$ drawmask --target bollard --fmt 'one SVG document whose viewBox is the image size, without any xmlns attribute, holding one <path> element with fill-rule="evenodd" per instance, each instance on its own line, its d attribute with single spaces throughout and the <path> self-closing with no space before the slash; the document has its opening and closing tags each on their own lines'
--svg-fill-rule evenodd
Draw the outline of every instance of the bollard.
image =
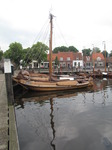
<svg viewBox="0 0 112 150">
<path fill-rule="evenodd" d="M 5 75 L 6 87 L 7 93 L 8 103 L 9 105 L 13 105 L 14 101 L 13 90 L 12 82 L 12 78 L 11 65 L 10 59 L 4 59 L 4 71 Z"/>
</svg>

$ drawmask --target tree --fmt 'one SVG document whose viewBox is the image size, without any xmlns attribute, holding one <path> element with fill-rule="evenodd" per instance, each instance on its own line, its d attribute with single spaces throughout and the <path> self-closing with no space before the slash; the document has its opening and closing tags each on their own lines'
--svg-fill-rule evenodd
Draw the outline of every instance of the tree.
<svg viewBox="0 0 112 150">
<path fill-rule="evenodd" d="M 75 52 L 79 52 L 78 51 L 74 46 L 70 46 L 68 47 L 69 51 L 77 53 Z"/>
<path fill-rule="evenodd" d="M 32 53 L 32 59 L 37 60 L 37 61 L 39 64 L 43 61 L 46 61 L 47 59 L 47 50 L 49 49 L 48 46 L 40 42 L 38 42 L 31 47 Z"/>
<path fill-rule="evenodd" d="M 53 53 L 58 53 L 58 52 L 60 48 L 61 47 L 57 47 L 53 49 Z"/>
<path fill-rule="evenodd" d="M 109 55 L 107 51 L 103 50 L 105 51 L 102 51 L 103 56 L 106 57 L 104 56 L 108 57 L 108 55 Z"/>
<path fill-rule="evenodd" d="M 78 50 L 73 46 L 65 47 L 67 46 L 60 46 L 62 47 L 58 47 L 54 48 L 53 53 L 64 52 L 70 52 L 68 51 L 74 52 L 78 52 Z"/>
<path fill-rule="evenodd" d="M 82 50 L 83 56 L 90 56 L 90 55 L 92 51 L 89 47 L 88 49 L 84 49 Z"/>
<path fill-rule="evenodd" d="M 93 52 L 100 53 L 101 51 L 98 47 L 94 47 L 93 50 Z"/>
<path fill-rule="evenodd" d="M 112 51 L 111 49 L 109 56 L 110 57 L 112 57 Z"/>
<path fill-rule="evenodd" d="M 25 66 L 27 66 L 32 60 L 32 51 L 30 47 L 26 48 L 28 49 L 23 49 L 22 61 L 22 65 Z"/>
<path fill-rule="evenodd" d="M 55 61 L 55 65 L 59 65 L 59 61 L 57 56 L 56 55 Z"/>
<path fill-rule="evenodd" d="M 0 62 L 2 59 L 3 55 L 3 51 L 1 49 L 0 51 Z"/>
<path fill-rule="evenodd" d="M 22 55 L 23 49 L 21 44 L 16 42 L 15 43 L 11 43 L 9 46 L 9 48 L 5 53 L 4 51 L 4 56 L 5 58 L 9 58 L 14 64 L 15 62 L 15 64 L 17 67 L 20 63 L 21 58 L 22 60 Z"/>
<path fill-rule="evenodd" d="M 53 53 L 63 52 L 67 52 L 68 50 L 68 48 L 64 46 L 60 46 L 62 47 L 58 47 L 54 48 Z"/>
</svg>

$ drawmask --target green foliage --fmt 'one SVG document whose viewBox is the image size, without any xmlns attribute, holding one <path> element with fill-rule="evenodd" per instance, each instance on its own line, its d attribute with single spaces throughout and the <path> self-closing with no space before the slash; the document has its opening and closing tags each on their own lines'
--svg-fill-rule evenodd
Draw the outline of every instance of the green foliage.
<svg viewBox="0 0 112 150">
<path fill-rule="evenodd" d="M 6 51 L 5 51 L 3 55 L 5 59 L 6 58 L 10 58 L 11 54 L 9 53 L 12 53 L 8 50 Z"/>
<path fill-rule="evenodd" d="M 93 52 L 98 53 L 102 52 L 101 51 L 98 47 L 94 47 L 93 50 Z"/>
<path fill-rule="evenodd" d="M 3 56 L 3 52 L 4 51 L 0 50 L 0 62 Z"/>
<path fill-rule="evenodd" d="M 40 42 L 37 42 L 37 43 L 33 45 L 31 49 L 32 51 L 32 59 L 37 60 L 38 63 L 42 63 L 40 62 L 45 61 L 47 60 L 47 50 L 49 49 L 48 46 L 47 46 L 44 44 Z"/>
<path fill-rule="evenodd" d="M 79 51 L 73 46 L 69 46 L 68 49 L 69 51 L 74 52 L 75 52 L 75 53 Z"/>
<path fill-rule="evenodd" d="M 27 66 L 32 60 L 32 56 L 31 58 L 32 54 L 32 51 L 30 47 L 26 49 L 23 49 L 22 60 L 22 64 L 23 66 Z"/>
<path fill-rule="evenodd" d="M 104 56 L 108 57 L 109 56 L 108 52 L 104 50 L 105 51 L 102 51 L 103 56 L 106 57 Z"/>
<path fill-rule="evenodd" d="M 59 65 L 59 61 L 57 56 L 56 55 L 55 61 L 55 65 Z"/>
<path fill-rule="evenodd" d="M 61 47 L 57 47 L 53 49 L 53 53 L 58 53 L 58 52 L 60 48 Z"/>
<path fill-rule="evenodd" d="M 40 63 L 43 61 L 46 61 L 47 59 L 47 50 L 49 49 L 48 46 L 47 46 L 44 44 L 40 42 L 39 42 L 35 44 L 30 48 L 23 49 L 21 44 L 16 42 L 15 43 L 11 43 L 9 46 L 9 49 L 5 52 L 4 52 L 3 56 L 4 54 L 4 58 L 8 58 L 18 66 L 19 64 L 20 66 L 20 62 L 22 59 L 22 65 L 26 66 L 33 60 L 37 60 L 39 64 Z"/>
<path fill-rule="evenodd" d="M 88 49 L 84 49 L 82 50 L 83 56 L 90 56 L 92 51 L 89 47 Z"/>
<path fill-rule="evenodd" d="M 63 52 L 67 52 L 68 50 L 68 48 L 64 46 L 60 46 L 62 47 L 58 47 L 54 48 L 53 53 Z"/>
<path fill-rule="evenodd" d="M 112 57 L 112 51 L 111 49 L 109 56 L 110 57 Z"/>
<path fill-rule="evenodd" d="M 9 49 L 5 52 L 4 53 L 4 58 L 8 58 L 18 66 L 20 63 L 20 59 L 21 61 L 23 49 L 21 44 L 16 42 L 15 43 L 11 43 L 9 46 Z"/>
<path fill-rule="evenodd" d="M 73 52 L 78 52 L 78 50 L 73 46 L 65 47 L 67 46 L 60 46 L 62 47 L 58 47 L 54 48 L 53 53 L 64 52 L 72 51 Z"/>
</svg>

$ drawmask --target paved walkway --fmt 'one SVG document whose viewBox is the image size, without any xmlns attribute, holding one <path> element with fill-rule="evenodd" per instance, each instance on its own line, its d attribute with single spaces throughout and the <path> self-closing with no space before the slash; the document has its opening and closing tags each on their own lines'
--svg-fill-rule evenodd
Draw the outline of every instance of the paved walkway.
<svg viewBox="0 0 112 150">
<path fill-rule="evenodd" d="M 0 150 L 19 150 L 19 145 L 17 132 L 16 128 L 16 124 L 15 115 L 14 107 L 13 105 L 9 105 L 8 107 L 7 95 L 6 91 L 5 76 L 4 74 L 0 74 Z"/>
<path fill-rule="evenodd" d="M 7 150 L 8 148 L 8 111 L 7 98 L 6 89 L 5 82 L 5 78 L 4 74 L 0 74 L 0 150 Z"/>
</svg>

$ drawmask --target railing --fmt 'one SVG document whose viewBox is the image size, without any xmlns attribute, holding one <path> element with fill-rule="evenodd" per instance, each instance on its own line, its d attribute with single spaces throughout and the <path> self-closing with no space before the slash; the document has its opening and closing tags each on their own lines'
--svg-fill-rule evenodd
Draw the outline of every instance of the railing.
<svg viewBox="0 0 112 150">
<path fill-rule="evenodd" d="M 54 73 L 58 73 L 56 74 L 60 73 L 58 74 L 65 73 L 66 74 L 78 72 L 93 72 L 93 68 L 78 68 L 72 67 L 74 68 L 53 68 L 52 71 Z M 45 73 L 49 73 L 49 68 L 34 68 L 32 69 L 36 72 Z M 97 67 L 98 68 L 94 68 L 94 71 L 100 70 L 101 71 L 105 71 L 105 68 Z M 109 67 L 107 67 L 106 71 L 109 72 L 107 71 L 112 71 L 112 67 L 107 68 Z"/>
</svg>

